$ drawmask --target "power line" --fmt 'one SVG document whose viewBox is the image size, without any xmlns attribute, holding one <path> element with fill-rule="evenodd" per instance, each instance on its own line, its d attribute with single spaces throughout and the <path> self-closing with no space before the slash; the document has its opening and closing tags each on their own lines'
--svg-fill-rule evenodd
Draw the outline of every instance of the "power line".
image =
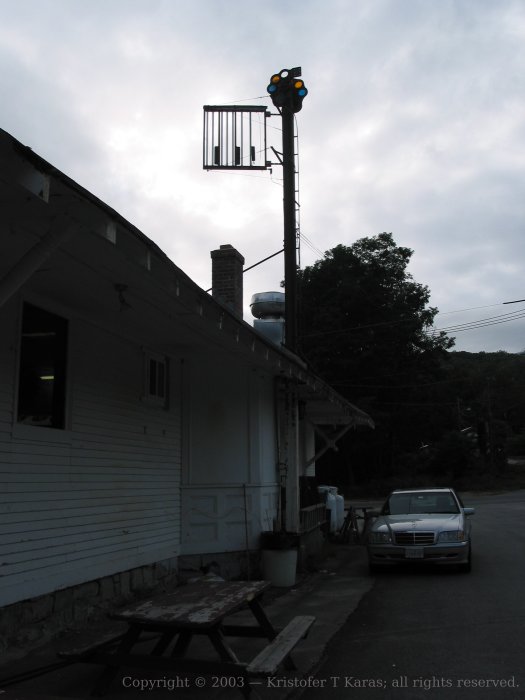
<svg viewBox="0 0 525 700">
<path fill-rule="evenodd" d="M 461 332 L 469 330 L 473 330 L 518 320 L 525 317 L 525 310 L 520 310 L 520 311 L 508 313 L 464 323 L 453 326 L 435 329 L 428 332 L 432 335 L 440 332 L 451 333 Z"/>
<path fill-rule="evenodd" d="M 243 269 L 243 273 L 244 273 L 250 270 L 267 261 L 272 258 L 277 256 L 284 252 L 284 248 L 268 256 L 256 263 L 250 266 Z"/>
<path fill-rule="evenodd" d="M 447 334 L 468 331 L 514 321 L 525 318 L 525 310 L 518 311 L 486 318 L 442 328 L 433 328 L 424 332 L 428 335 L 433 336 L 443 332 Z M 400 325 L 404 323 L 412 323 L 414 319 L 402 319 L 398 320 L 384 321 L 356 326 L 331 330 L 327 330 L 303 334 L 304 338 L 323 336 L 334 335 L 382 327 Z M 493 306 L 499 306 L 500 304 Z"/>
<path fill-rule="evenodd" d="M 220 103 L 226 105 L 233 104 L 237 104 L 241 102 L 253 101 L 254 100 L 267 99 L 269 95 L 262 95 L 264 96 L 260 96 L 254 97 L 241 99 L 233 101 Z"/>
<path fill-rule="evenodd" d="M 421 382 L 402 384 L 396 384 L 392 383 L 388 384 L 362 384 L 356 383 L 352 380 L 332 380 L 329 382 L 335 386 L 357 389 L 416 389 L 424 387 L 440 386 L 453 383 L 455 384 L 468 381 L 467 378 L 454 377 L 446 379 L 438 380 L 431 382 Z M 397 378 L 398 374 L 394 375 L 389 375 Z"/>
<path fill-rule="evenodd" d="M 300 236 L 304 243 L 315 253 L 321 256 L 321 257 L 325 257 L 325 253 L 320 250 L 307 236 L 300 232 Z"/>
<path fill-rule="evenodd" d="M 500 303 L 495 304 L 487 305 L 482 306 L 470 307 L 463 309 L 448 311 L 439 311 L 439 315 L 446 315 L 465 312 L 475 310 L 497 307 L 503 305 Z M 503 302 L 503 304 L 508 303 L 514 303 L 512 302 Z"/>
</svg>

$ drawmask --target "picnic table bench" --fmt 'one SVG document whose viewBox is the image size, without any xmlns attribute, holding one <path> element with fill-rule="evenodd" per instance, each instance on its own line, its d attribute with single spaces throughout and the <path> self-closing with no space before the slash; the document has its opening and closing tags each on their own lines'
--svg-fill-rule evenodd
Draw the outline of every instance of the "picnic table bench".
<svg viewBox="0 0 525 700">
<path fill-rule="evenodd" d="M 104 695 L 121 667 L 142 668 L 166 672 L 210 675 L 219 678 L 237 679 L 235 685 L 247 698 L 251 691 L 250 676 L 273 675 L 281 665 L 290 670 L 296 669 L 290 653 L 300 640 L 305 637 L 315 620 L 314 616 L 299 616 L 294 618 L 280 631 L 274 628 L 262 607 L 261 598 L 263 593 L 271 584 L 265 581 L 247 582 L 197 582 L 179 587 L 174 592 L 134 604 L 111 615 L 113 619 L 127 623 L 127 631 L 115 638 L 102 640 L 85 648 L 78 647 L 61 653 L 61 657 L 106 666 L 92 690 L 93 695 Z M 267 640 L 266 646 L 249 662 L 240 661 L 227 639 L 234 637 L 259 637 Z M 207 636 L 218 656 L 214 659 L 190 657 L 187 652 L 194 635 Z M 225 619 L 245 607 L 249 609 L 255 619 L 255 624 L 226 624 Z M 134 648 L 144 634 L 155 635 L 155 643 L 149 653 L 138 653 Z"/>
</svg>

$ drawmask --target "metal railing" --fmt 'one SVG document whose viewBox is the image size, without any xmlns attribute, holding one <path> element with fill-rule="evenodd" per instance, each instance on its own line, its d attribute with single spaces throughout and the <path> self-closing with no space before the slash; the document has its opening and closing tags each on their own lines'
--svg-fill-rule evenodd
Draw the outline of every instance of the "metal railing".
<svg viewBox="0 0 525 700">
<path fill-rule="evenodd" d="M 306 533 L 321 527 L 327 523 L 326 511 L 326 507 L 325 503 L 320 503 L 300 509 L 300 529 L 301 533 Z"/>
</svg>

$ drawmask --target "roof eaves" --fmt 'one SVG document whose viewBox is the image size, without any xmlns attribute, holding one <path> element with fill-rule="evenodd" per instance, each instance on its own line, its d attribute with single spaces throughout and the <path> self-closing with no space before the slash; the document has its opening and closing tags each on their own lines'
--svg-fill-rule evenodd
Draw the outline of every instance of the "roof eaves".
<svg viewBox="0 0 525 700">
<path fill-rule="evenodd" d="M 43 158 L 2 129 L 0 129 L 0 136 L 9 141 L 14 151 L 40 171 L 53 178 L 69 189 L 82 201 L 102 212 L 130 234 L 140 239 L 143 244 L 186 285 L 193 291 L 202 307 L 214 309 L 217 318 L 227 316 L 237 338 L 242 334 L 247 340 L 239 345 L 240 352 L 253 355 L 256 347 L 261 347 L 267 359 L 273 359 L 279 374 L 297 380 L 302 387 L 305 398 L 326 400 L 332 404 L 340 415 L 346 416 L 356 424 L 374 427 L 372 419 L 365 413 L 347 401 L 326 383 L 311 372 L 303 360 L 284 346 L 279 346 L 267 339 L 236 314 L 226 305 L 215 299 L 195 282 L 165 254 L 159 246 L 115 210 Z"/>
</svg>

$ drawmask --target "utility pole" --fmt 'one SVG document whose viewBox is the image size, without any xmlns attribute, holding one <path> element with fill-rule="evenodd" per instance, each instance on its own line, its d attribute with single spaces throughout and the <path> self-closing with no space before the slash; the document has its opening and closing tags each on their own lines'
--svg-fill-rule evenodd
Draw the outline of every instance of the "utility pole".
<svg viewBox="0 0 525 700">
<path fill-rule="evenodd" d="M 296 249 L 297 245 L 296 234 L 295 189 L 294 130 L 294 113 L 289 104 L 282 107 L 283 172 L 283 203 L 284 225 L 284 258 L 285 280 L 285 345 L 294 353 L 297 349 L 297 270 Z"/>
<path fill-rule="evenodd" d="M 285 345 L 292 352 L 297 352 L 297 310 L 298 306 L 297 291 L 297 224 L 296 220 L 295 163 L 294 143 L 295 131 L 294 127 L 295 115 L 302 108 L 302 101 L 308 92 L 301 77 L 301 67 L 289 69 L 284 69 L 271 77 L 267 90 L 271 97 L 274 105 L 279 109 L 282 119 L 283 210 L 284 214 L 284 247 L 285 289 Z"/>
<path fill-rule="evenodd" d="M 275 151 L 283 167 L 284 249 L 285 295 L 285 347 L 296 354 L 298 349 L 297 316 L 297 247 L 295 137 L 295 114 L 302 108 L 302 101 L 308 92 L 301 77 L 301 67 L 285 69 L 271 76 L 267 91 L 282 118 L 282 154 Z M 264 106 L 220 106 L 206 105 L 204 109 L 203 167 L 207 170 L 254 170 L 267 169 L 273 165 L 266 157 L 266 117 L 271 116 Z M 299 485 L 300 471 L 299 436 L 299 402 L 297 380 L 280 376 L 277 380 L 276 398 L 278 407 L 280 504 L 279 513 L 280 527 L 294 533 L 299 532 L 300 524 L 300 500 Z M 261 138 L 257 140 L 255 132 L 258 125 Z M 265 146 L 261 149 L 256 146 L 261 141 Z"/>
<path fill-rule="evenodd" d="M 294 127 L 295 115 L 302 107 L 302 101 L 308 92 L 301 78 L 301 67 L 285 69 L 271 76 L 267 91 L 282 117 L 283 208 L 284 218 L 285 320 L 285 346 L 292 352 L 297 353 L 297 254 L 296 189 L 295 150 L 294 145 L 295 131 Z M 281 516 L 281 526 L 292 532 L 297 532 L 300 526 L 299 461 L 299 403 L 296 382 L 281 379 L 279 396 L 281 423 L 283 427 L 283 448 L 282 464 L 285 482 L 281 486 L 282 503 Z"/>
</svg>

